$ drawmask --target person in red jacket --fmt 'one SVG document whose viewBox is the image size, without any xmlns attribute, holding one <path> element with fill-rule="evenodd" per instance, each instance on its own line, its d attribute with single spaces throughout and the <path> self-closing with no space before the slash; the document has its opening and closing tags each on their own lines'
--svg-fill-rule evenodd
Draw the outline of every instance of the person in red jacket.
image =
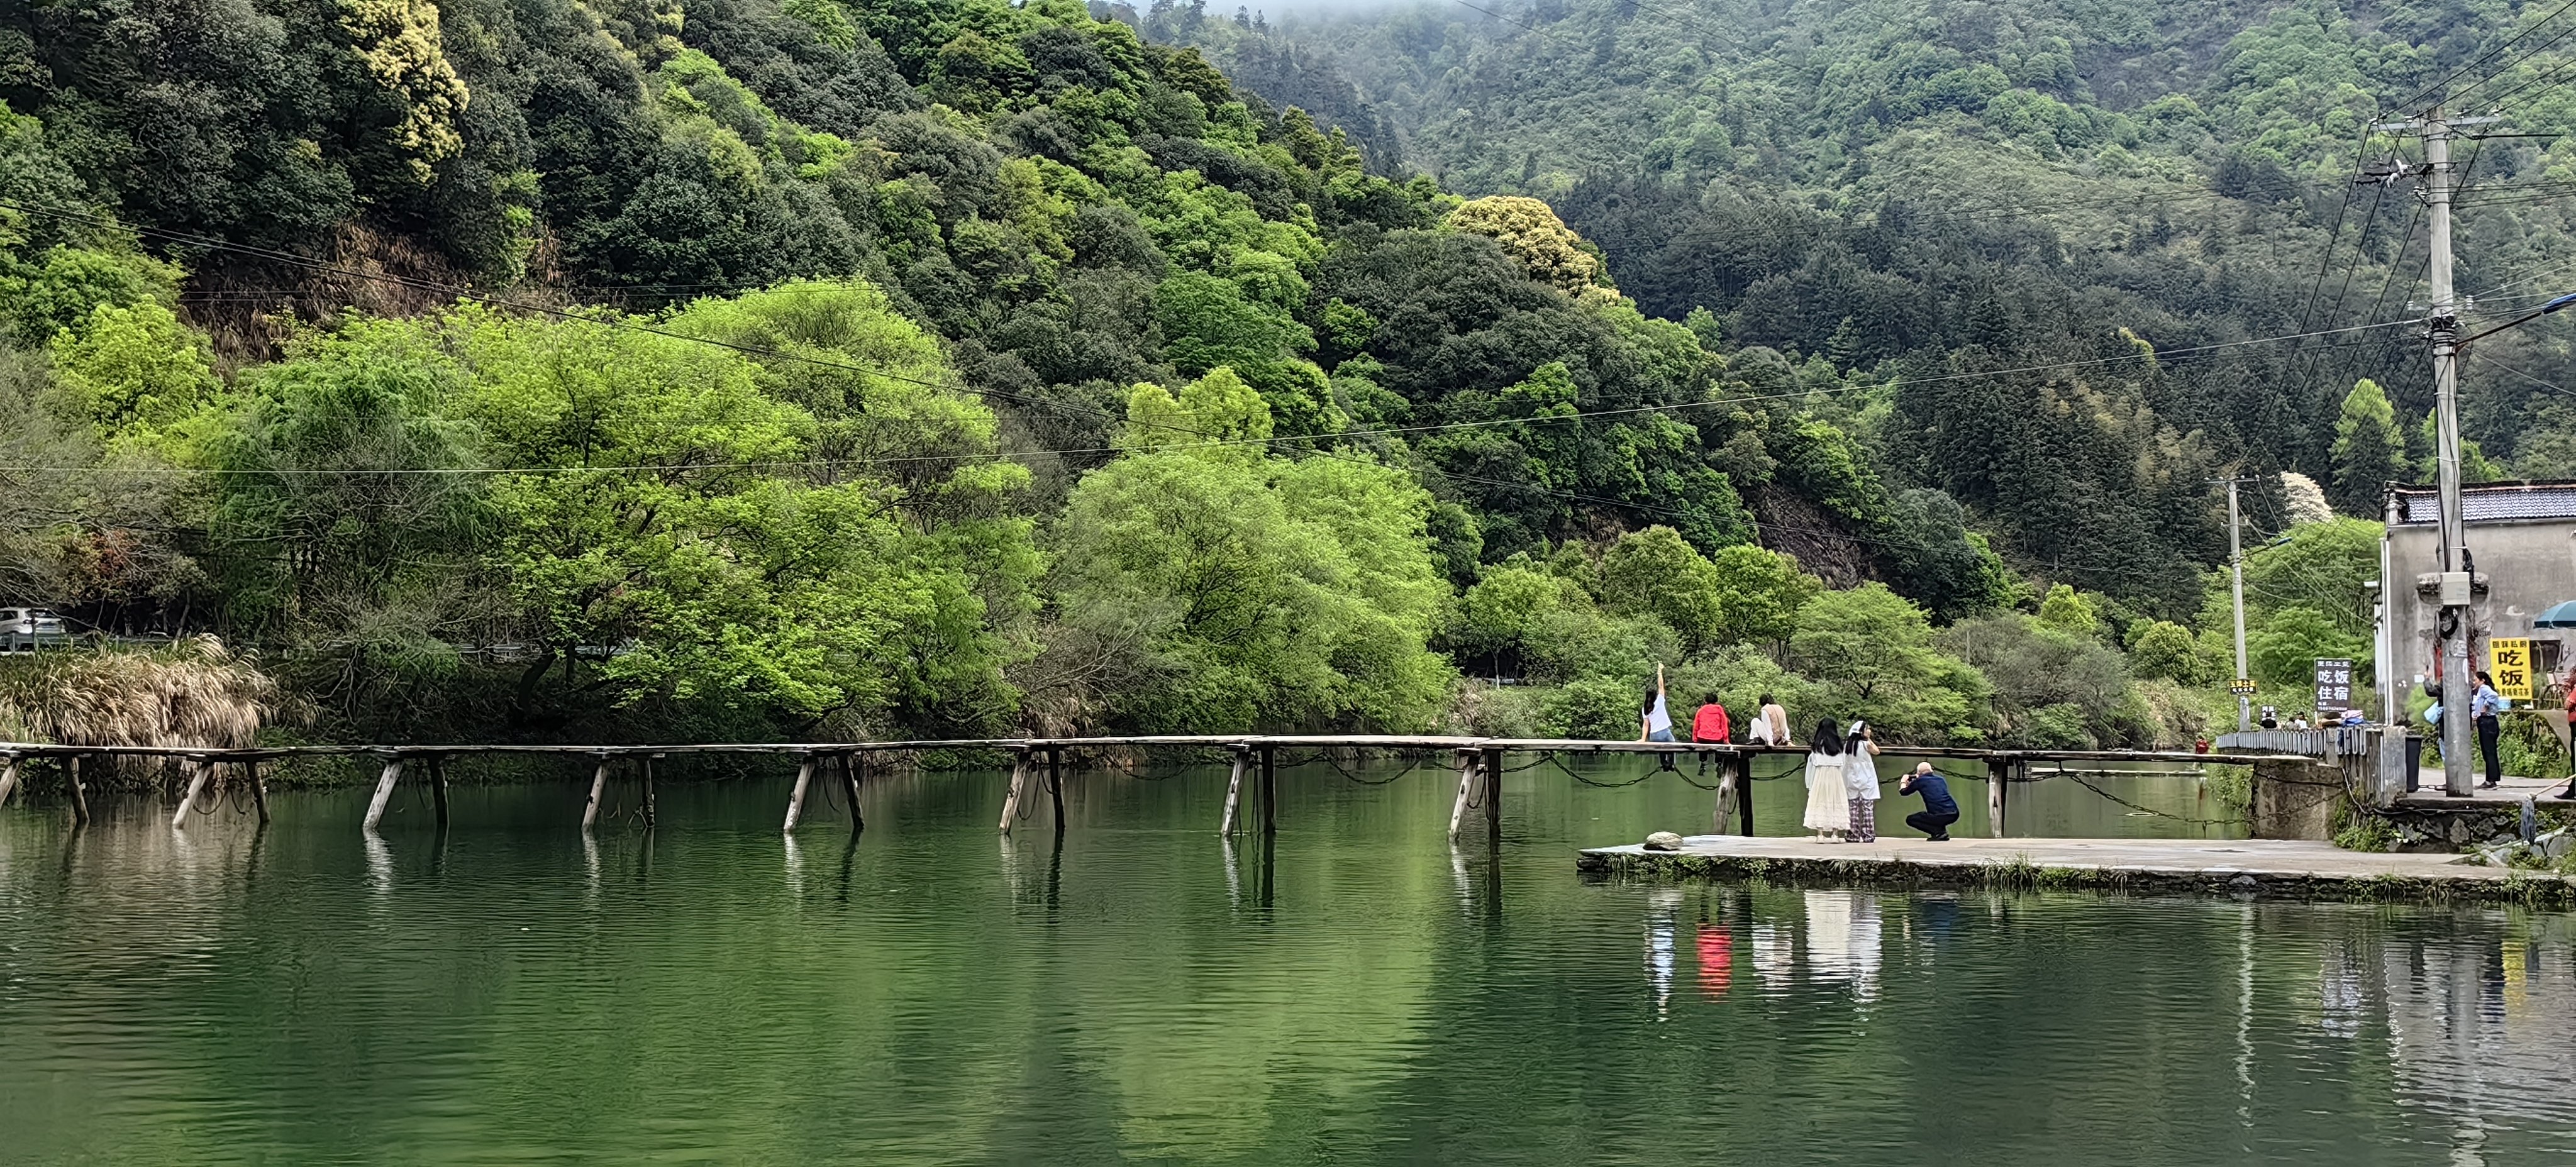
<svg viewBox="0 0 2576 1167">
<path fill-rule="evenodd" d="M 1728 714 L 1715 693 L 1710 693 L 1696 713 L 1692 725 L 1692 741 L 1700 743 L 1722 744 L 1728 742 L 1731 728 Z"/>
</svg>

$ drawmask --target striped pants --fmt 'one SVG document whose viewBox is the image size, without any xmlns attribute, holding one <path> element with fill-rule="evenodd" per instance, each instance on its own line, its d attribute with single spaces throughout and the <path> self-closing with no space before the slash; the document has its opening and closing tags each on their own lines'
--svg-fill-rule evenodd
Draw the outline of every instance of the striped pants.
<svg viewBox="0 0 2576 1167">
<path fill-rule="evenodd" d="M 1875 799 L 1854 798 L 1849 800 L 1849 826 L 1845 839 L 1850 842 L 1874 842 L 1877 837 L 1875 826 Z"/>
</svg>

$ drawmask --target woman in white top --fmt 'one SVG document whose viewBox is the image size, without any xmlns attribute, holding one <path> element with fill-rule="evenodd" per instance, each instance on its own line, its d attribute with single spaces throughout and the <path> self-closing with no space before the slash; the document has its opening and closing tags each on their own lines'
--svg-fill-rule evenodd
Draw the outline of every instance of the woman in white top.
<svg viewBox="0 0 2576 1167">
<path fill-rule="evenodd" d="M 1843 841 L 1854 843 L 1875 842 L 1875 805 L 1880 793 L 1873 757 L 1881 751 L 1866 721 L 1857 720 L 1851 725 L 1845 744 L 1845 761 L 1844 778 L 1848 800 L 1848 828 Z"/>
<path fill-rule="evenodd" d="M 1838 834 L 1848 828 L 1851 820 L 1845 774 L 1844 740 L 1830 720 L 1819 722 L 1804 772 L 1808 795 L 1802 823 L 1815 832 L 1817 842 L 1834 842 Z"/>
<path fill-rule="evenodd" d="M 1662 666 L 1658 663 L 1653 686 L 1645 691 L 1641 703 L 1641 729 L 1637 742 L 1674 742 Z"/>
</svg>

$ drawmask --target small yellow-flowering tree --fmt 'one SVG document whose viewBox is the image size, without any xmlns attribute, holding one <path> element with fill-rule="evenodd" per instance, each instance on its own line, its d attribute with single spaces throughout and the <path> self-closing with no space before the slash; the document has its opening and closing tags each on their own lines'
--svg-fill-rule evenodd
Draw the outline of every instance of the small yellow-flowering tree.
<svg viewBox="0 0 2576 1167">
<path fill-rule="evenodd" d="M 1496 238 L 1534 279 L 1550 284 L 1579 300 L 1606 302 L 1618 300 L 1618 292 L 1605 285 L 1602 259 L 1581 247 L 1582 238 L 1565 224 L 1545 201 L 1521 196 L 1491 196 L 1464 203 L 1448 216 L 1446 227 Z"/>
</svg>

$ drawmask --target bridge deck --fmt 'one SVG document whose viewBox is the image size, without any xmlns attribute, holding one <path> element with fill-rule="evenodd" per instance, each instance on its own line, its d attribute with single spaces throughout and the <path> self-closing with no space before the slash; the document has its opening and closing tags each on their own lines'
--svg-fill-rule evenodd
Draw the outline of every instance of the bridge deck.
<svg viewBox="0 0 2576 1167">
<path fill-rule="evenodd" d="M 1807 754 L 1807 747 L 1429 735 L 1145 735 L 1141 736 L 789 742 L 766 743 L 584 744 L 371 743 L 228 748 L 0 742 L 0 758 L 91 756 L 170 757 L 225 763 L 328 756 L 427 757 L 477 755 L 552 755 L 611 758 L 699 755 L 759 755 L 802 756 L 947 750 L 1049 751 L 1116 748 L 1439 750 L 1578 753 L 1701 754 L 1724 757 Z M 1899 757 L 2040 763 L 2071 762 L 2116 762 L 2202 765 L 2314 760 L 2298 754 L 2202 754 L 2185 751 L 2014 750 L 1890 744 L 1885 752 Z"/>
</svg>

